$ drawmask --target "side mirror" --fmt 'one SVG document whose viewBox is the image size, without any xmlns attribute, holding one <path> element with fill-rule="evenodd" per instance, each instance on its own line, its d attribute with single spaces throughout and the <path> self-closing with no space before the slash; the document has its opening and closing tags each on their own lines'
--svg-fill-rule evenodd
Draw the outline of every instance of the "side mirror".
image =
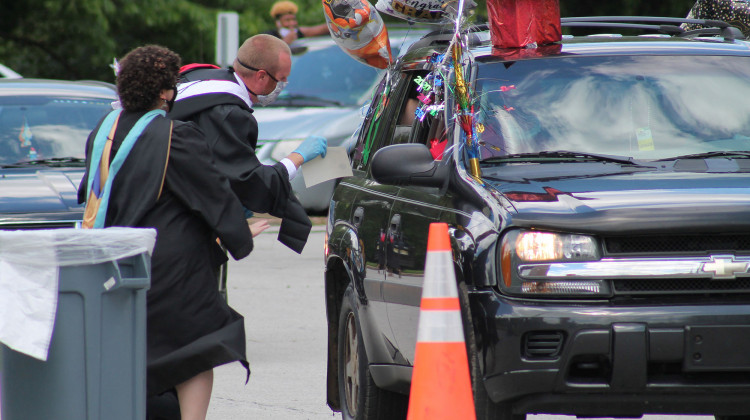
<svg viewBox="0 0 750 420">
<path fill-rule="evenodd" d="M 413 144 L 400 144 L 387 146 L 380 149 L 375 153 L 372 159 L 371 168 L 373 178 L 380 184 L 421 186 L 441 188 L 446 184 L 449 173 L 449 165 L 445 162 L 436 162 L 425 144 Z"/>
</svg>

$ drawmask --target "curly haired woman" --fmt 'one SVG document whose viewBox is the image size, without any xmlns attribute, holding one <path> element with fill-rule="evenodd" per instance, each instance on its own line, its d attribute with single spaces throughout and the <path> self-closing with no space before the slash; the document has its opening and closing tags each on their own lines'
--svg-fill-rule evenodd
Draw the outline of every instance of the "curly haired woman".
<svg viewBox="0 0 750 420">
<path fill-rule="evenodd" d="M 236 260 L 247 256 L 253 248 L 252 237 L 269 227 L 265 222 L 248 226 L 242 206 L 231 191 L 227 179 L 215 169 L 202 133 L 195 124 L 169 120 L 165 116 L 174 99 L 181 59 L 177 54 L 164 47 L 149 45 L 134 49 L 121 60 L 117 80 L 117 88 L 122 109 L 113 111 L 103 119 L 89 137 L 86 146 L 86 171 L 79 188 L 79 202 L 87 201 L 83 226 L 97 228 L 116 226 L 152 228 L 157 229 L 157 239 L 152 258 L 151 286 L 147 294 L 147 394 L 152 397 L 175 387 L 183 419 L 204 419 L 208 409 L 213 381 L 213 367 L 239 360 L 250 375 L 245 353 L 244 318 L 227 305 L 218 290 L 216 272 L 226 257 L 217 242 L 217 236 Z"/>
</svg>

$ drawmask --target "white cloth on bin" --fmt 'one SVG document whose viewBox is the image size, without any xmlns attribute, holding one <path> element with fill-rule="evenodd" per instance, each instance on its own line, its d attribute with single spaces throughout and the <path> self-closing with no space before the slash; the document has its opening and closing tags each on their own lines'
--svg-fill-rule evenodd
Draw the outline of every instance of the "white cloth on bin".
<svg viewBox="0 0 750 420">
<path fill-rule="evenodd" d="M 103 229 L 63 229 L 0 231 L 0 342 L 12 349 L 46 362 L 53 331 L 58 297 L 59 267 L 99 264 L 153 251 L 157 230 L 151 229 L 112 227 Z"/>
</svg>

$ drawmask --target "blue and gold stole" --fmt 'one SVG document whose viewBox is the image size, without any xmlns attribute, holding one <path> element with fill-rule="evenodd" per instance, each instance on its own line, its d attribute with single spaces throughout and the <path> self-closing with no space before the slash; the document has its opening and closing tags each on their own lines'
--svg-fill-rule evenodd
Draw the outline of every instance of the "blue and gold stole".
<svg viewBox="0 0 750 420">
<path fill-rule="evenodd" d="M 90 165 L 88 169 L 87 198 L 82 227 L 86 228 L 100 228 L 104 226 L 112 183 L 119 170 L 143 131 L 153 119 L 159 115 L 165 116 L 166 112 L 162 110 L 152 110 L 142 116 L 128 133 L 119 148 L 111 163 L 109 158 L 117 123 L 122 110 L 114 110 L 107 115 L 101 125 L 95 137 L 92 149 Z M 109 135 L 104 134 L 109 131 Z"/>
</svg>

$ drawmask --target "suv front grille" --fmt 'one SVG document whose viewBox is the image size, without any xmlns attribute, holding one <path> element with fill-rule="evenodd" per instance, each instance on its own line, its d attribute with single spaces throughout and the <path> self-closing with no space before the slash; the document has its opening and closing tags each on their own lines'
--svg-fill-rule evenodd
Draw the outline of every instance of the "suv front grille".
<svg viewBox="0 0 750 420">
<path fill-rule="evenodd" d="M 736 254 L 750 252 L 750 235 L 743 234 L 718 235 L 714 234 L 696 234 L 692 235 L 631 236 L 605 238 L 605 250 L 608 255 L 632 254 L 653 256 L 653 254 L 688 253 L 694 255 L 705 255 L 710 253 L 723 252 Z"/>
<path fill-rule="evenodd" d="M 610 257 L 636 256 L 659 257 L 669 256 L 684 257 L 722 254 L 735 255 L 747 255 L 750 251 L 750 234 L 691 234 L 689 235 L 630 236 L 608 237 L 604 238 L 605 254 Z M 721 280 L 702 278 L 653 278 L 612 280 L 615 295 L 680 294 L 727 294 L 750 293 L 750 277 L 739 277 L 733 279 Z"/>
<path fill-rule="evenodd" d="M 750 292 L 750 278 L 739 278 L 732 280 L 715 280 L 696 278 L 660 279 L 617 280 L 613 280 L 614 294 L 625 295 L 652 294 L 669 293 L 680 293 L 684 294 L 697 293 L 746 293 Z"/>
</svg>

